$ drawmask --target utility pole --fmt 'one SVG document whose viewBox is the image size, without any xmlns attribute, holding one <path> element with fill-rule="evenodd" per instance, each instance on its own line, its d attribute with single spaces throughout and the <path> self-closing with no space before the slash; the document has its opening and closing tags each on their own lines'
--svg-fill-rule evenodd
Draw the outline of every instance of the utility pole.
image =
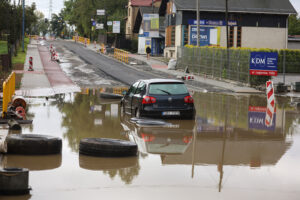
<svg viewBox="0 0 300 200">
<path fill-rule="evenodd" d="M 22 9 L 23 7 L 23 13 L 22 16 L 23 14 L 22 19 L 22 50 L 24 53 L 24 45 L 25 31 L 25 0 L 23 0 L 22 5 L 23 3 Z"/>
<path fill-rule="evenodd" d="M 226 9 L 225 14 L 226 28 L 226 47 L 228 50 L 229 46 L 229 42 L 228 35 L 229 37 L 228 31 L 229 33 L 228 18 L 228 0 L 224 0 L 226 1 L 226 7 L 225 11 Z"/>
<path fill-rule="evenodd" d="M 154 15 L 154 0 L 152 0 L 152 12 Z"/>
<path fill-rule="evenodd" d="M 197 46 L 200 46 L 200 17 L 199 4 L 199 0 L 195 1 L 197 2 L 196 9 L 197 7 Z"/>
</svg>

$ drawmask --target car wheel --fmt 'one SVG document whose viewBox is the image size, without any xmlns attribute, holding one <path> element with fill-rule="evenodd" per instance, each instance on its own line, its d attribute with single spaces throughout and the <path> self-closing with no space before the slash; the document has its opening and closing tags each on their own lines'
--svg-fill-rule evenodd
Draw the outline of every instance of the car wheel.
<svg viewBox="0 0 300 200">
<path fill-rule="evenodd" d="M 40 155 L 53 154 L 57 154 L 61 153 L 62 145 L 62 140 L 59 138 L 54 137 L 45 135 L 25 134 L 24 135 L 20 134 L 12 134 L 7 137 L 7 153 L 10 154 L 31 155 Z"/>
<path fill-rule="evenodd" d="M 79 153 L 85 155 L 100 157 L 122 157 L 133 156 L 137 156 L 137 145 L 134 143 L 127 141 L 114 139 L 100 138 L 85 138 L 87 139 L 82 139 L 80 142 L 79 149 Z"/>
<path fill-rule="evenodd" d="M 137 118 L 141 118 L 140 110 L 141 109 L 137 108 L 135 114 L 136 119 Z"/>
</svg>

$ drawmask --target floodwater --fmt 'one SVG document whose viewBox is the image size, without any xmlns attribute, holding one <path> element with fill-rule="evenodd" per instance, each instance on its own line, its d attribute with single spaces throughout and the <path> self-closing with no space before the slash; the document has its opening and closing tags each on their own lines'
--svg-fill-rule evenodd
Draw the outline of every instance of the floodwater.
<svg viewBox="0 0 300 200">
<path fill-rule="evenodd" d="M 205 93 L 195 93 L 194 98 L 197 111 L 197 118 L 193 121 L 186 121 L 170 120 L 166 127 L 139 126 L 130 121 L 130 116 L 121 117 L 118 101 L 114 100 L 106 100 L 99 98 L 99 91 L 94 89 L 75 94 L 57 95 L 48 99 L 42 98 L 36 98 L 28 99 L 29 103 L 28 118 L 33 120 L 33 124 L 23 127 L 22 134 L 35 133 L 56 136 L 63 139 L 63 149 L 61 155 L 48 156 L 26 156 L 12 155 L 0 156 L 0 167 L 22 167 L 30 169 L 29 185 L 33 188 L 29 196 L 9 197 L 0 196 L 0 199 L 35 199 L 39 200 L 82 199 L 181 199 L 270 199 L 274 200 L 285 199 L 300 199 L 300 109 L 295 106 L 294 99 L 278 97 L 275 111 L 272 116 L 272 123 L 268 128 L 265 124 L 267 105 L 265 96 L 239 96 Z M 129 140 L 137 143 L 139 151 L 138 157 L 122 158 L 101 158 L 78 155 L 79 143 L 81 139 L 90 137 L 111 138 Z"/>
</svg>

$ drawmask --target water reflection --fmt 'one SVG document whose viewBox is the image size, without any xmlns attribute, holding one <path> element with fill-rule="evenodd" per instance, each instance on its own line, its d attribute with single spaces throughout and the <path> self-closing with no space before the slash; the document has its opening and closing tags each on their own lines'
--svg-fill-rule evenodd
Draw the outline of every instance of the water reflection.
<svg viewBox="0 0 300 200">
<path fill-rule="evenodd" d="M 30 170 L 30 171 L 49 170 L 53 169 L 58 168 L 61 166 L 62 159 L 62 155 L 33 156 L 10 155 L 3 156 L 0 162 L 0 166 L 3 168 L 11 168 L 15 167 L 22 168 L 26 168 Z"/>
<path fill-rule="evenodd" d="M 70 102 L 64 102 L 61 106 L 60 110 L 63 114 L 62 127 L 66 128 L 66 132 L 62 136 L 67 139 L 69 143 L 70 147 L 73 151 L 78 152 L 79 144 L 80 140 L 84 138 L 93 138 L 97 137 L 102 138 L 126 139 L 126 137 L 120 134 L 122 132 L 122 128 L 120 124 L 119 113 L 119 102 L 109 102 L 106 100 L 100 99 L 98 93 L 90 93 L 86 95 L 84 94 L 79 94 L 75 95 L 74 100 Z"/>
<path fill-rule="evenodd" d="M 108 176 L 112 179 L 118 176 L 122 179 L 121 180 L 127 184 L 131 184 L 134 178 L 138 176 L 140 168 L 139 162 L 138 161 L 138 157 L 118 158 L 103 158 L 95 157 L 80 155 L 79 158 L 79 163 L 80 167 L 84 169 L 91 170 L 101 171 L 105 174 L 110 175 Z"/>
</svg>

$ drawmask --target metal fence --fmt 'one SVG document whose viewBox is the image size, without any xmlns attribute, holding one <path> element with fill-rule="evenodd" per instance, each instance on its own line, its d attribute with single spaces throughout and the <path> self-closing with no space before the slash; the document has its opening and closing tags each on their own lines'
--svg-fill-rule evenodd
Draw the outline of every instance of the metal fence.
<svg viewBox="0 0 300 200">
<path fill-rule="evenodd" d="M 215 78 L 227 79 L 244 83 L 250 83 L 249 67 L 250 55 L 250 50 L 221 49 L 205 47 L 197 48 L 178 47 L 177 54 L 178 68 L 185 70 L 188 66 L 189 71 L 195 74 L 201 74 L 211 76 Z"/>
<path fill-rule="evenodd" d="M 178 68 L 185 70 L 188 66 L 189 71 L 196 74 L 201 74 L 211 76 L 215 78 L 226 79 L 248 84 L 251 84 L 258 79 L 249 75 L 251 49 L 233 49 L 219 48 L 203 47 L 199 48 L 179 47 L 178 46 L 177 53 Z M 288 49 L 278 51 L 278 73 L 300 73 L 300 50 L 286 50 Z M 266 50 L 269 51 L 277 52 L 277 50 Z"/>
</svg>

